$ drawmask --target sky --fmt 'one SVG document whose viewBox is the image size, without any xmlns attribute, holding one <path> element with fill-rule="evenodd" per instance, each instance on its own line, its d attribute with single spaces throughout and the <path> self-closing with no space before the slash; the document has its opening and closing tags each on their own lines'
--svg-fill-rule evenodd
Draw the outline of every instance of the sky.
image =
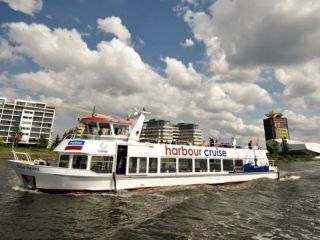
<svg viewBox="0 0 320 240">
<path fill-rule="evenodd" d="M 0 95 L 12 99 L 26 99 L 45 102 L 56 107 L 54 134 L 60 134 L 77 124 L 77 118 L 85 116 L 95 107 L 98 113 L 123 118 L 135 107 L 144 107 L 153 114 L 147 117 L 165 119 L 176 123 L 181 121 L 198 123 L 203 132 L 203 138 L 213 137 L 228 142 L 233 136 L 243 145 L 251 139 L 264 143 L 263 119 L 265 114 L 273 110 L 282 112 L 288 119 L 291 139 L 313 142 L 319 142 L 320 110 L 320 0 L 270 0 L 266 1 L 246 0 L 119 0 L 115 1 L 93 0 L 0 0 Z"/>
</svg>

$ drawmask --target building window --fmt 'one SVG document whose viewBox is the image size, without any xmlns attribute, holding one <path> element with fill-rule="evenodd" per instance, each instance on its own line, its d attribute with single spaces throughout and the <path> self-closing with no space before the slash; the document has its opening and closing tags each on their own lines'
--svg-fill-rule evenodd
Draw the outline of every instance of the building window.
<svg viewBox="0 0 320 240">
<path fill-rule="evenodd" d="M 149 158 L 149 173 L 157 173 L 158 163 L 158 158 Z"/>
<path fill-rule="evenodd" d="M 111 156 L 92 156 L 91 160 L 91 164 L 90 169 L 91 170 L 97 173 L 112 173 L 113 167 L 113 157 Z"/>
<path fill-rule="evenodd" d="M 207 172 L 207 159 L 195 159 L 195 172 Z"/>
<path fill-rule="evenodd" d="M 192 159 L 190 158 L 181 158 L 177 161 L 179 161 L 179 172 L 192 172 Z"/>
<path fill-rule="evenodd" d="M 221 172 L 221 160 L 219 159 L 212 159 L 208 160 L 210 161 L 210 172 Z"/>
<path fill-rule="evenodd" d="M 176 159 L 174 158 L 161 158 L 161 173 L 172 173 L 176 172 Z"/>
<path fill-rule="evenodd" d="M 81 169 L 86 169 L 87 165 L 87 161 L 88 157 L 85 155 L 74 155 L 73 157 L 72 168 Z"/>
<path fill-rule="evenodd" d="M 228 172 L 233 172 L 234 170 L 234 164 L 232 159 L 224 159 L 223 162 L 223 171 Z"/>
<path fill-rule="evenodd" d="M 59 164 L 58 166 L 64 168 L 68 168 L 69 160 L 69 155 L 60 155 Z"/>
</svg>

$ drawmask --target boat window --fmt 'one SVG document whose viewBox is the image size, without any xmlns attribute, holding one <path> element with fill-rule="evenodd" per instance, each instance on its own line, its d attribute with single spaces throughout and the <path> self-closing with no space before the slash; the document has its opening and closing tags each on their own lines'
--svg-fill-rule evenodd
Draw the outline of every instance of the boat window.
<svg viewBox="0 0 320 240">
<path fill-rule="evenodd" d="M 230 172 L 234 171 L 234 164 L 232 159 L 224 159 L 223 162 L 223 171 Z"/>
<path fill-rule="evenodd" d="M 157 173 L 158 162 L 158 158 L 149 158 L 149 173 Z"/>
<path fill-rule="evenodd" d="M 195 172 L 207 172 L 207 159 L 195 159 Z"/>
<path fill-rule="evenodd" d="M 111 135 L 111 131 L 110 124 L 108 123 L 100 123 L 99 128 L 100 126 L 100 129 L 98 133 L 100 134 L 98 135 Z"/>
<path fill-rule="evenodd" d="M 139 160 L 139 173 L 146 173 L 147 167 L 147 158 L 145 157 L 140 157 Z"/>
<path fill-rule="evenodd" d="M 125 125 L 126 126 L 114 124 L 113 127 L 114 127 L 115 135 L 128 135 L 129 133 L 129 126 Z"/>
<path fill-rule="evenodd" d="M 146 173 L 147 167 L 147 158 L 145 157 L 130 157 L 129 162 L 129 173 Z"/>
<path fill-rule="evenodd" d="M 179 162 L 179 172 L 192 172 L 192 159 L 190 158 L 180 158 L 178 164 Z"/>
<path fill-rule="evenodd" d="M 219 159 L 212 159 L 208 160 L 210 161 L 210 172 L 221 172 L 221 160 Z"/>
<path fill-rule="evenodd" d="M 137 173 L 137 164 L 138 158 L 136 157 L 130 157 L 129 162 L 129 173 Z"/>
<path fill-rule="evenodd" d="M 161 173 L 172 173 L 176 172 L 176 159 L 174 158 L 161 158 Z"/>
<path fill-rule="evenodd" d="M 59 167 L 66 168 L 68 168 L 69 160 L 69 155 L 60 155 L 59 163 Z"/>
<path fill-rule="evenodd" d="M 90 169 L 91 170 L 97 173 L 112 173 L 113 163 L 113 157 L 111 156 L 92 156 L 91 160 L 91 164 Z"/>
<path fill-rule="evenodd" d="M 74 155 L 73 157 L 72 168 L 81 169 L 86 169 L 87 165 L 87 161 L 88 157 L 85 155 Z"/>
<path fill-rule="evenodd" d="M 239 159 L 236 159 L 235 162 L 235 167 L 234 168 L 235 172 L 243 172 L 243 160 Z"/>
</svg>

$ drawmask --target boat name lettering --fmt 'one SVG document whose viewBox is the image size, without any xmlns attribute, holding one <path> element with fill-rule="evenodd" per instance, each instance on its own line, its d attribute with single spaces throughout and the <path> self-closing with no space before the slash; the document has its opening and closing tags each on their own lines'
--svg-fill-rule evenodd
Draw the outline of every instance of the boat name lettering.
<svg viewBox="0 0 320 240">
<path fill-rule="evenodd" d="M 25 170 L 38 171 L 39 171 L 39 168 L 38 167 L 26 166 L 21 165 L 17 164 L 17 168 Z"/>
<path fill-rule="evenodd" d="M 25 166 L 17 164 L 17 168 L 22 169 L 26 169 Z"/>
<path fill-rule="evenodd" d="M 194 156 L 217 157 L 227 157 L 227 152 L 226 150 L 216 149 L 208 149 L 188 148 L 183 146 L 175 147 L 170 147 L 166 145 L 165 146 L 165 155 L 182 156 Z"/>
<path fill-rule="evenodd" d="M 185 146 L 177 147 L 168 147 L 166 144 L 165 146 L 165 155 L 177 155 L 188 156 L 186 155 L 193 156 L 201 156 L 201 149 L 187 148 L 183 147 Z"/>
<path fill-rule="evenodd" d="M 39 168 L 35 167 L 28 166 L 26 167 L 28 170 L 35 171 L 39 171 Z"/>
<path fill-rule="evenodd" d="M 226 150 L 212 149 L 205 149 L 204 151 L 204 155 L 207 157 L 227 157 L 227 153 Z"/>
</svg>

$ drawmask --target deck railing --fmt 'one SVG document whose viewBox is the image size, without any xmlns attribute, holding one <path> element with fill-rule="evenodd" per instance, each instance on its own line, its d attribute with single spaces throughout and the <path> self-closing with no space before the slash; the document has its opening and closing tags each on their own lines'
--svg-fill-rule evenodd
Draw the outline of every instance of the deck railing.
<svg viewBox="0 0 320 240">
<path fill-rule="evenodd" d="M 27 161 L 30 163 L 32 162 L 32 160 L 29 154 L 28 153 L 20 152 L 12 151 L 14 158 L 14 160 Z"/>
</svg>

